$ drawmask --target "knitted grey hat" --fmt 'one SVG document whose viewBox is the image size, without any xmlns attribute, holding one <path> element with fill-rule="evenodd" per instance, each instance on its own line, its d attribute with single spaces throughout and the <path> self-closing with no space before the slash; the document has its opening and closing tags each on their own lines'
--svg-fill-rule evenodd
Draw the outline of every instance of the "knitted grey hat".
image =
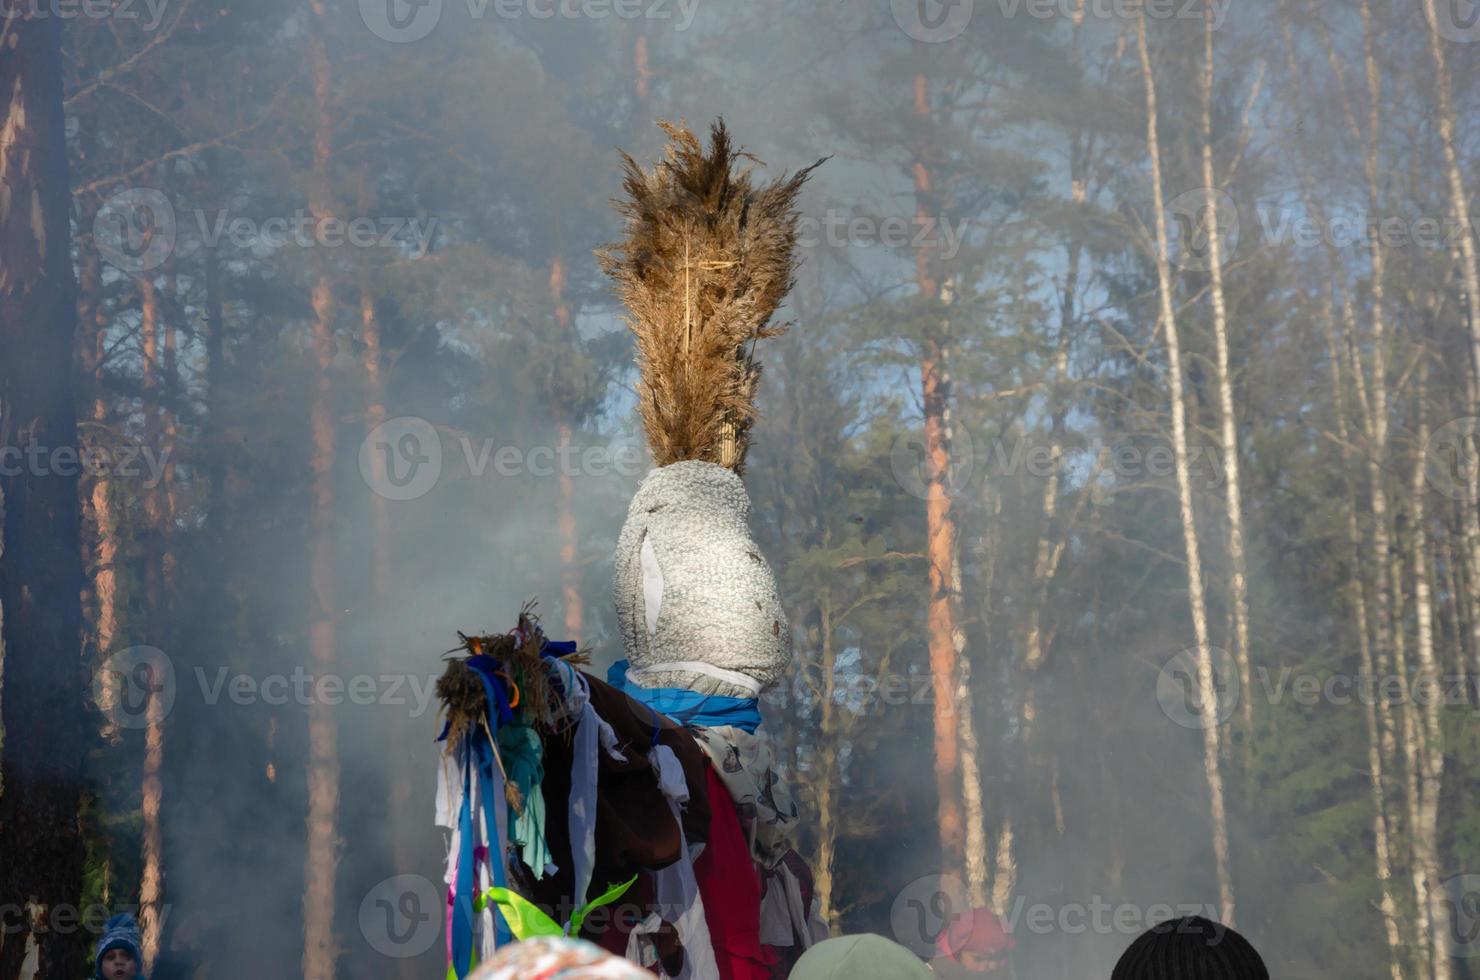
<svg viewBox="0 0 1480 980">
<path fill-rule="evenodd" d="M 634 496 L 616 548 L 614 592 L 620 628 L 633 680 L 641 687 L 677 687 L 715 696 L 754 697 L 781 677 L 790 661 L 790 634 L 771 570 L 747 527 L 750 502 L 740 477 L 724 466 L 690 459 L 651 471 Z"/>
<path fill-rule="evenodd" d="M 1151 928 L 1136 939 L 1120 958 L 1112 973 L 1112 980 L 1269 980 L 1269 974 L 1259 954 L 1245 938 L 1230 928 L 1202 917 L 1184 917 L 1164 922 Z"/>
</svg>

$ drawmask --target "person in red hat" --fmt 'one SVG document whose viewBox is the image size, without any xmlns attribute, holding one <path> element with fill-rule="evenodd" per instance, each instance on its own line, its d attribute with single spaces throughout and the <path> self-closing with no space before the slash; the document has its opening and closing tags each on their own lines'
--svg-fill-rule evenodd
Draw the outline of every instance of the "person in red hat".
<svg viewBox="0 0 1480 980">
<path fill-rule="evenodd" d="M 1009 956 L 1016 943 L 999 917 L 988 908 L 977 908 L 954 919 L 936 940 L 937 956 L 928 964 L 936 975 L 947 980 L 1011 980 L 1013 973 Z"/>
</svg>

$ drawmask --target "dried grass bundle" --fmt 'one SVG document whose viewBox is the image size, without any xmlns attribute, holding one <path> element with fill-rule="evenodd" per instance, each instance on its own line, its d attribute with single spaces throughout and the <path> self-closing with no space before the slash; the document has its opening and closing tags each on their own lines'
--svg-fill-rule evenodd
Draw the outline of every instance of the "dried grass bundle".
<svg viewBox="0 0 1480 980">
<path fill-rule="evenodd" d="M 486 710 L 486 695 L 481 681 L 476 672 L 460 659 L 449 660 L 443 674 L 436 683 L 435 691 L 448 724 L 448 732 L 443 754 L 451 754 L 469 733 L 482 725 Z"/>
<path fill-rule="evenodd" d="M 508 680 L 512 707 L 532 723 L 554 728 L 566 721 L 562 698 L 552 688 L 549 663 L 542 657 L 545 641 L 532 601 L 521 608 L 516 629 L 508 633 L 470 636 L 458 631 L 460 644 L 448 654 L 486 655 L 501 664 L 503 676 Z M 449 726 L 446 751 L 450 752 L 473 728 L 486 726 L 487 696 L 481 678 L 462 658 L 452 658 L 436 684 L 436 693 Z M 589 655 L 579 650 L 559 658 L 574 666 L 590 664 Z"/>
<path fill-rule="evenodd" d="M 683 124 L 658 123 L 670 137 L 664 159 L 648 172 L 623 152 L 627 200 L 616 203 L 627 222 L 623 239 L 597 252 L 604 270 L 614 279 L 627 310 L 626 321 L 636 336 L 640 373 L 639 406 L 649 444 L 658 466 L 685 460 L 704 460 L 742 472 L 760 370 L 753 356 L 757 340 L 781 334 L 789 324 L 771 325 L 769 321 L 793 283 L 797 193 L 817 164 L 764 185 L 753 182 L 748 169 L 735 170 L 740 159 L 760 161 L 734 147 L 722 120 L 712 125 L 708 152 Z"/>
</svg>

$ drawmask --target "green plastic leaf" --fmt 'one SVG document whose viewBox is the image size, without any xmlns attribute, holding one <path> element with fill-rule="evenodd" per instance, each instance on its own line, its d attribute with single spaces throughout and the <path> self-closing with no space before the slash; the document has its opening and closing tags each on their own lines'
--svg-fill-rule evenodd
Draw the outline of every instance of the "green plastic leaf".
<svg viewBox="0 0 1480 980">
<path fill-rule="evenodd" d="M 487 890 L 485 897 L 497 904 L 511 932 L 518 941 L 538 936 L 560 936 L 564 934 L 562 928 L 549 916 L 533 903 L 509 889 L 501 887 L 492 887 Z"/>
<path fill-rule="evenodd" d="M 615 901 L 628 891 L 637 880 L 637 876 L 633 876 L 630 880 L 620 885 L 612 886 L 604 893 L 573 912 L 566 931 L 566 935 L 578 935 L 585 918 L 594 910 Z"/>
</svg>

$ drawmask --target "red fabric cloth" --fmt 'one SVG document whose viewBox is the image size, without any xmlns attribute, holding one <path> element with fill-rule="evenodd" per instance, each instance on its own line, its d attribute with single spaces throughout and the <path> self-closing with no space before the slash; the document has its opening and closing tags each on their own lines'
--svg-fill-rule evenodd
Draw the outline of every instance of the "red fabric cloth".
<svg viewBox="0 0 1480 980">
<path fill-rule="evenodd" d="M 711 812 L 707 846 L 695 864 L 695 872 L 721 980 L 770 980 L 774 954 L 759 943 L 761 883 L 731 798 L 724 784 L 711 768 L 706 768 L 706 783 Z"/>
</svg>

